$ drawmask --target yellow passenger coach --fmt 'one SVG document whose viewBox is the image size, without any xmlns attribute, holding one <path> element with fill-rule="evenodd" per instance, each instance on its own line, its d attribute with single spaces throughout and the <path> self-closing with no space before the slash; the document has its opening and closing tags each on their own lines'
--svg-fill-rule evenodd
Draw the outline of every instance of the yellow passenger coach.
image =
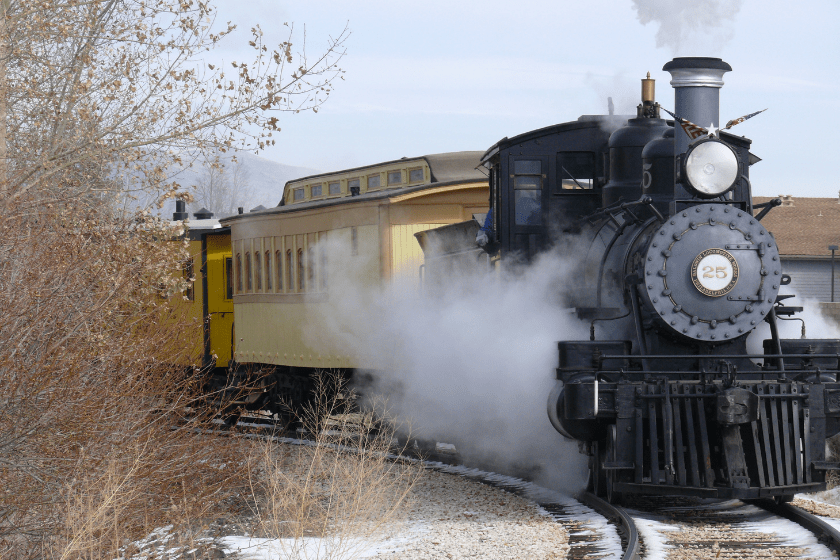
<svg viewBox="0 0 840 560">
<path fill-rule="evenodd" d="M 327 317 L 352 282 L 371 290 L 399 280 L 416 286 L 423 255 L 414 233 L 462 221 L 487 211 L 489 198 L 488 177 L 478 169 L 482 151 L 437 154 L 380 163 L 364 167 L 310 176 L 286 183 L 279 206 L 221 219 L 221 225 L 230 229 L 231 241 L 235 347 L 233 357 L 238 367 L 255 366 L 268 374 L 265 392 L 269 399 L 296 399 L 306 376 L 314 369 L 333 368 L 348 370 L 376 365 L 360 363 L 349 348 L 342 348 L 340 343 L 313 336 L 319 329 L 316 317 Z"/>
</svg>

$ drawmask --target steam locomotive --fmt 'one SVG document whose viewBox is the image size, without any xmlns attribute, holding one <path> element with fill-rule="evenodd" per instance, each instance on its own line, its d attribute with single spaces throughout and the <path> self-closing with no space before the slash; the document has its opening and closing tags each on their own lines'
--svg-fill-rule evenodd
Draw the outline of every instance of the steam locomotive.
<svg viewBox="0 0 840 560">
<path fill-rule="evenodd" d="M 500 140 L 481 159 L 490 174 L 491 211 L 479 237 L 491 255 L 520 255 L 527 259 L 549 249 L 585 253 L 564 289 L 579 318 L 590 323 L 590 340 L 560 341 L 556 386 L 548 398 L 548 417 L 559 434 L 577 441 L 590 459 L 590 489 L 614 502 L 627 494 L 676 494 L 718 498 L 790 500 L 795 493 L 824 490 L 826 471 L 840 467 L 826 458 L 826 440 L 840 431 L 840 384 L 837 377 L 840 339 L 780 339 L 777 320 L 803 310 L 786 304 L 779 288 L 787 283 L 774 237 L 760 222 L 780 201 L 753 205 L 748 168 L 759 159 L 749 152 L 751 140 L 719 129 L 719 91 L 730 65 L 718 58 L 676 58 L 665 65 L 675 91 L 674 119 L 663 119 L 650 76 L 642 81 L 642 101 L 635 117 L 591 116 Z M 769 323 L 770 338 L 763 340 L 763 352 L 749 353 L 747 338 L 763 323 Z"/>
</svg>

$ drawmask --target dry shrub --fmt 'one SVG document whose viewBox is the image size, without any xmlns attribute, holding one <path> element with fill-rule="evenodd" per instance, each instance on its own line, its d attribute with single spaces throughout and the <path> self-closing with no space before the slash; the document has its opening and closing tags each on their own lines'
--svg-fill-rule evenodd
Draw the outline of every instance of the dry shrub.
<svg viewBox="0 0 840 560">
<path fill-rule="evenodd" d="M 158 526 L 206 516 L 221 499 L 226 477 L 237 478 L 236 462 L 229 445 L 195 434 L 209 415 L 184 418 L 184 411 L 199 393 L 202 378 L 186 373 L 202 325 L 187 319 L 182 301 L 183 278 L 170 274 L 184 256 L 185 245 L 173 240 L 167 225 L 151 220 L 121 220 L 80 204 L 53 211 L 44 208 L 36 214 L 21 214 L 0 225 L 0 294 L 6 305 L 0 325 L 0 558 L 114 558 L 120 546 Z"/>
<path fill-rule="evenodd" d="M 352 558 L 367 543 L 395 529 L 403 519 L 409 494 L 421 471 L 418 464 L 399 460 L 391 454 L 394 431 L 393 425 L 383 420 L 383 406 L 371 407 L 377 410 L 353 411 L 354 396 L 340 376 L 331 372 L 320 372 L 315 375 L 315 398 L 305 406 L 300 418 L 304 430 L 312 439 L 298 444 L 283 443 L 270 439 L 255 443 L 249 461 L 251 488 L 256 516 L 261 535 L 275 540 L 277 551 L 291 558 Z"/>
</svg>

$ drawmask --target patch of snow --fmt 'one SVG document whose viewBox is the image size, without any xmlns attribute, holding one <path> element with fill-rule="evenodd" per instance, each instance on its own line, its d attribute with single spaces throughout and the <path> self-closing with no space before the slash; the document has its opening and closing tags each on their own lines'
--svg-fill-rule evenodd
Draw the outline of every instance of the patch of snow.
<svg viewBox="0 0 840 560">
<path fill-rule="evenodd" d="M 672 531 L 679 530 L 679 526 L 665 523 L 657 519 L 645 517 L 643 513 L 634 512 L 632 517 L 644 546 L 646 554 L 645 558 L 653 560 L 659 560 L 667 557 L 667 550 L 674 548 L 667 543 L 667 537 L 663 534 Z"/>
<path fill-rule="evenodd" d="M 836 559 L 834 553 L 824 545 L 819 542 L 814 534 L 796 523 L 770 514 L 765 511 L 766 515 L 757 516 L 753 521 L 745 522 L 738 524 L 739 528 L 748 531 L 773 534 L 780 539 L 780 545 L 802 548 L 806 550 L 810 558 L 819 559 Z"/>
<path fill-rule="evenodd" d="M 811 494 L 797 494 L 795 498 L 810 500 L 836 506 L 840 506 L 840 487 L 836 487 L 831 489 Z"/>
<path fill-rule="evenodd" d="M 413 532 L 408 530 L 408 535 L 373 543 L 360 539 L 344 539 L 307 537 L 299 539 L 275 539 L 239 536 L 231 536 L 220 539 L 225 554 L 236 554 L 241 558 L 248 560 L 275 560 L 279 558 L 298 558 L 302 560 L 310 560 L 352 558 L 368 558 L 388 549 L 398 548 L 401 543 L 408 540 Z"/>
<path fill-rule="evenodd" d="M 545 507 L 556 505 L 561 507 L 565 515 L 556 515 L 541 507 L 539 509 L 540 514 L 562 520 L 568 520 L 580 523 L 583 531 L 574 535 L 596 533 L 601 536 L 598 546 L 605 555 L 613 555 L 619 559 L 623 552 L 617 529 L 605 517 L 566 494 L 514 477 L 467 467 L 462 465 L 455 466 L 437 462 L 427 462 L 423 465 L 445 473 L 454 474 L 480 481 L 484 481 L 505 489 L 514 491 L 525 498 Z"/>
</svg>

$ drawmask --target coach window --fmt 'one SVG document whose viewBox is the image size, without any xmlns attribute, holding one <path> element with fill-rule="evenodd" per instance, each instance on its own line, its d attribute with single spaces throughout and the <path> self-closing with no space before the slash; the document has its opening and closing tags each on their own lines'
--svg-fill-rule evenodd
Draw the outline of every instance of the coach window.
<svg viewBox="0 0 840 560">
<path fill-rule="evenodd" d="M 278 293 L 283 291 L 283 273 L 282 254 L 280 250 L 275 251 L 277 289 Z"/>
<path fill-rule="evenodd" d="M 243 274 L 241 254 L 237 254 L 236 259 L 236 279 L 237 293 L 243 293 Z"/>
<path fill-rule="evenodd" d="M 249 292 L 253 291 L 252 265 L 251 260 L 251 256 L 250 252 L 246 252 L 245 261 L 246 290 Z"/>
<path fill-rule="evenodd" d="M 413 169 L 409 171 L 409 182 L 412 183 L 422 182 L 424 179 L 424 170 L 421 168 L 417 169 Z"/>
<path fill-rule="evenodd" d="M 304 260 L 304 253 L 302 248 L 297 251 L 297 259 L 298 281 L 298 291 L 301 292 L 305 291 L 306 287 L 305 283 L 306 277 L 305 265 Z"/>
<path fill-rule="evenodd" d="M 340 182 L 332 182 L 330 183 L 329 184 L 329 195 L 340 195 L 341 193 L 341 187 Z"/>
<path fill-rule="evenodd" d="M 542 185 L 541 162 L 529 160 L 514 161 L 514 199 L 515 225 L 534 226 L 541 226 L 541 201 Z"/>
<path fill-rule="evenodd" d="M 578 190 L 588 190 L 594 188 L 595 172 L 595 154 L 592 152 L 559 152 L 557 155 L 557 186 L 560 191 Z"/>
<path fill-rule="evenodd" d="M 294 272 L 293 274 L 294 266 L 292 252 L 292 250 L 287 250 L 286 257 L 286 282 L 288 291 L 293 292 L 295 288 L 294 287 Z"/>
<path fill-rule="evenodd" d="M 265 251 L 265 266 L 266 272 L 265 276 L 266 280 L 266 292 L 273 292 L 272 283 L 273 280 L 272 275 L 271 251 Z"/>
<path fill-rule="evenodd" d="M 367 177 L 367 189 L 370 190 L 375 189 L 380 187 L 380 174 L 375 174 L 377 175 L 372 175 Z"/>
<path fill-rule="evenodd" d="M 311 198 L 314 198 L 322 196 L 323 190 L 321 183 L 316 185 L 312 185 L 311 188 Z"/>
<path fill-rule="evenodd" d="M 225 264 L 226 286 L 226 298 L 224 299 L 231 300 L 233 297 L 233 269 L 232 258 L 225 258 Z"/>
<path fill-rule="evenodd" d="M 262 275 L 261 256 L 258 250 L 254 255 L 254 277 L 255 281 L 256 291 L 262 291 Z"/>
<path fill-rule="evenodd" d="M 300 187 L 302 188 L 297 188 L 293 190 L 293 200 L 296 201 L 300 201 L 304 200 L 305 197 L 304 188 Z"/>
<path fill-rule="evenodd" d="M 388 185 L 397 185 L 402 183 L 402 171 L 392 171 L 387 174 Z"/>
</svg>

